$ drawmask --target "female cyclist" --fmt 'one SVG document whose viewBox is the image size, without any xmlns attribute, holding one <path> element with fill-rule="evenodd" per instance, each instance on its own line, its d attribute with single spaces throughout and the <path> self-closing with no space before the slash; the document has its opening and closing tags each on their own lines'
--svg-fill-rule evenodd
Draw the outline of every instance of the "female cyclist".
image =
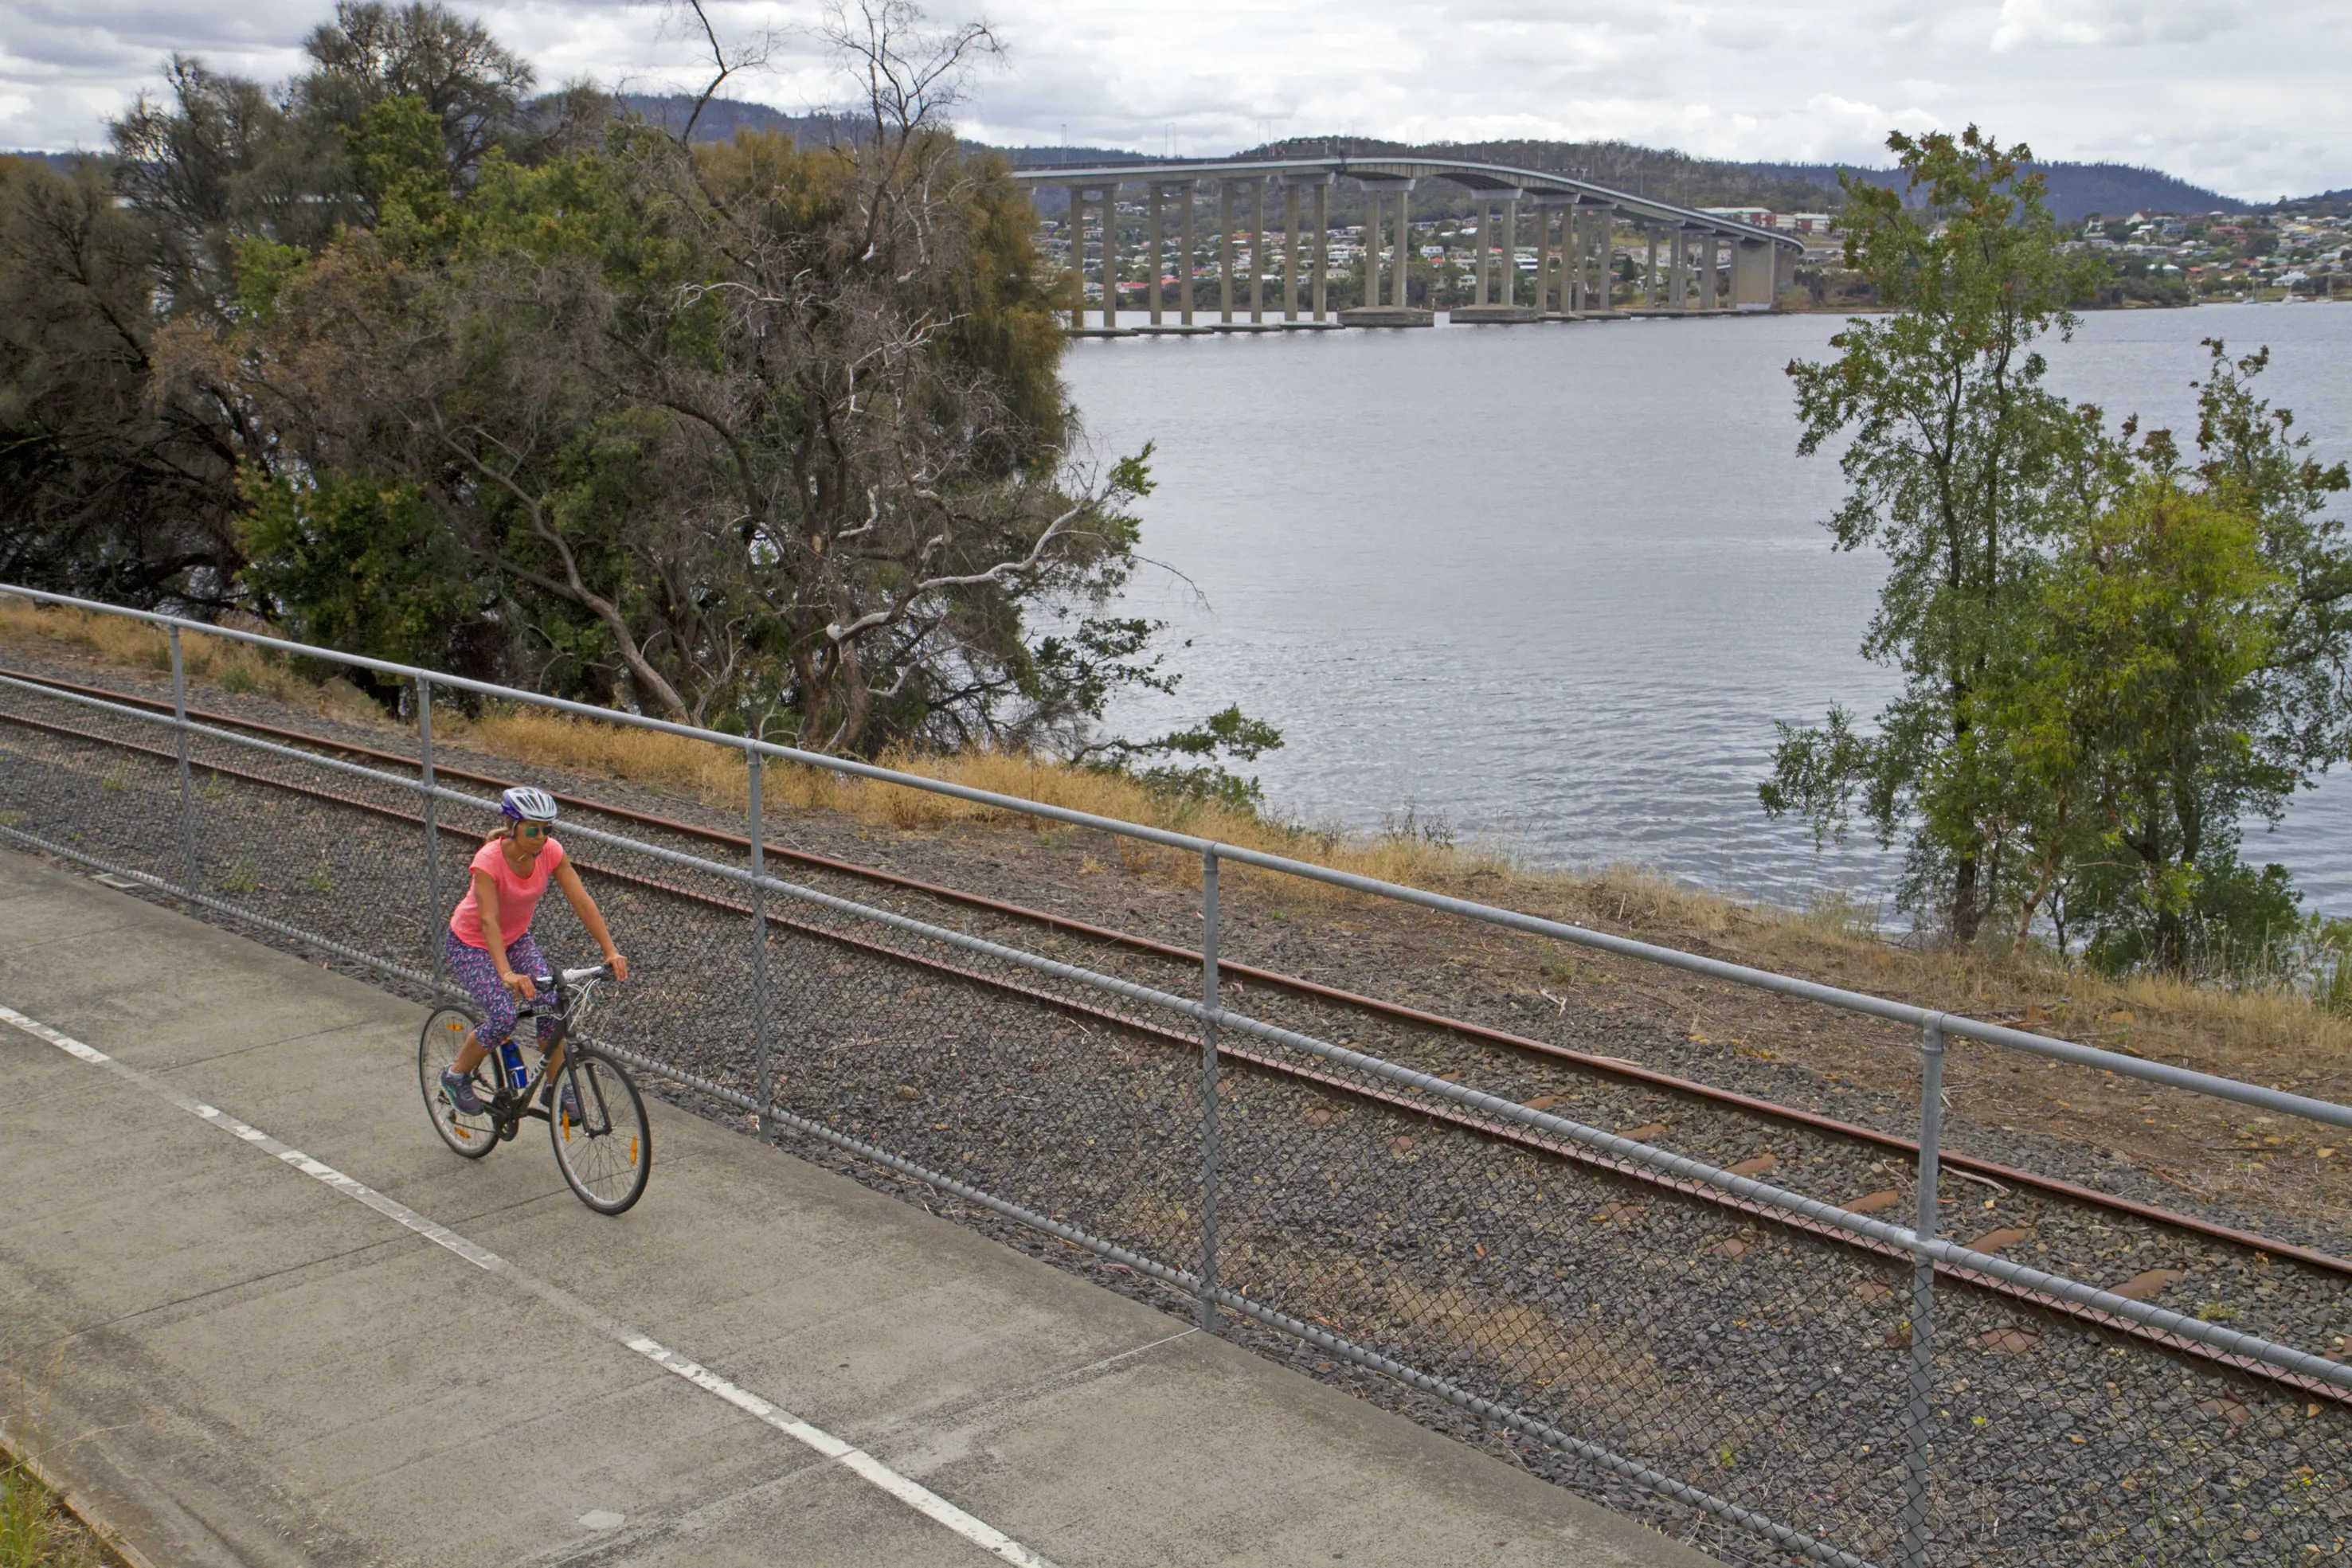
<svg viewBox="0 0 2352 1568">
<path fill-rule="evenodd" d="M 616 980 L 626 979 L 627 961 L 614 946 L 595 904 L 549 828 L 558 816 L 557 803 L 546 791 L 528 786 L 506 789 L 499 800 L 504 826 L 471 860 L 469 889 L 453 914 L 445 943 L 446 967 L 478 1004 L 485 1017 L 440 1080 L 446 1095 L 459 1112 L 478 1115 L 486 1110 L 471 1074 L 489 1051 L 505 1043 L 513 1030 L 520 1003 L 536 998 L 533 977 L 550 973 L 528 929 L 551 877 L 600 948 Z M 542 1103 L 555 1082 L 562 1064 L 561 1048 L 548 1064 Z M 542 1016 L 538 1024 L 543 1053 L 560 1021 Z M 565 1113 L 575 1115 L 567 1084 Z"/>
</svg>

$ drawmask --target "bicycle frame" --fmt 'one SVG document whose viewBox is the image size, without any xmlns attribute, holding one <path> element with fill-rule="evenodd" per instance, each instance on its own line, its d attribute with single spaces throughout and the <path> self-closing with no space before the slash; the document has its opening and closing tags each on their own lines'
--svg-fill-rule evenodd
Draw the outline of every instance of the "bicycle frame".
<svg viewBox="0 0 2352 1568">
<path fill-rule="evenodd" d="M 539 995 L 518 1008 L 515 1023 L 518 1038 L 525 1022 L 551 1017 L 558 1021 L 553 1039 L 539 1041 L 540 1060 L 519 1090 L 508 1084 L 496 1050 L 489 1056 L 498 1086 L 488 1107 L 502 1140 L 509 1137 L 524 1117 L 549 1120 L 550 1113 L 533 1103 L 547 1080 L 550 1061 L 562 1051 L 562 1071 L 579 1105 L 583 1124 L 593 1137 L 611 1130 L 610 1112 L 593 1076 L 583 1082 L 576 1073 L 576 1054 L 565 1050 L 574 1025 L 583 1018 L 598 985 L 607 976 L 604 966 L 530 977 Z"/>
</svg>

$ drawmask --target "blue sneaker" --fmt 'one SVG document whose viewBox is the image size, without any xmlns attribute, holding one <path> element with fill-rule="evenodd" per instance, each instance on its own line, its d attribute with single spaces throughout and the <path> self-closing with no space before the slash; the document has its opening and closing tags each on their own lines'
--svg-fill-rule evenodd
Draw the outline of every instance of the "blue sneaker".
<svg viewBox="0 0 2352 1568">
<path fill-rule="evenodd" d="M 486 1114 L 489 1108 L 478 1095 L 476 1083 L 469 1075 L 460 1073 L 451 1067 L 443 1071 L 440 1081 L 445 1100 L 459 1113 L 477 1116 Z"/>
<path fill-rule="evenodd" d="M 578 1102 L 572 1084 L 567 1081 L 563 1085 L 558 1104 L 562 1117 L 575 1124 L 582 1122 Z M 552 1084 L 543 1085 L 539 1098 L 541 1108 L 547 1108 L 551 1102 Z"/>
</svg>

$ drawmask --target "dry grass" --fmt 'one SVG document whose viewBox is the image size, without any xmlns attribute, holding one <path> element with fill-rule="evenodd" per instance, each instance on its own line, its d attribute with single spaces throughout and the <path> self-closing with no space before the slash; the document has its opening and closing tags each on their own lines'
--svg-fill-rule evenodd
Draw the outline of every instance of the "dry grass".
<svg viewBox="0 0 2352 1568">
<path fill-rule="evenodd" d="M 2036 947 L 2020 953 L 1921 948 L 1891 943 L 1870 910 L 1832 897 L 1801 912 L 1735 900 L 1636 868 L 1614 867 L 1596 876 L 1517 875 L 1489 900 L 1827 983 L 2261 1082 L 2316 1084 L 2352 1067 L 2352 1021 L 2281 984 L 2226 988 L 2154 974 L 2108 977 Z"/>
<path fill-rule="evenodd" d="M 275 653 L 233 640 L 189 631 L 182 636 L 183 666 L 189 681 L 206 680 L 236 695 L 250 694 L 342 719 L 380 717 L 382 712 L 346 680 L 306 677 Z M 145 674 L 169 675 L 171 658 L 168 633 L 146 622 L 61 607 L 44 607 L 0 595 L 0 642 L 27 638 L 55 642 Z"/>
<path fill-rule="evenodd" d="M 1315 831 L 1151 791 L 1131 778 L 1018 754 L 980 752 L 941 757 L 894 752 L 879 759 L 893 769 L 988 792 L 1214 840 L 1395 882 L 1425 882 L 1506 871 L 1503 856 L 1402 835 L 1362 838 Z M 499 756 L 653 785 L 688 788 L 711 803 L 739 810 L 748 799 L 742 756 L 731 747 L 529 709 L 508 707 L 458 727 L 465 744 Z M 1015 811 L 907 787 L 837 775 L 811 767 L 771 766 L 762 782 L 765 803 L 842 812 L 866 823 L 904 832 L 932 832 L 964 825 L 1021 826 L 1045 835 L 1061 831 L 1055 824 Z M 1200 865 L 1191 854 L 1129 842 L 1119 852 L 1127 868 L 1197 886 Z"/>
</svg>

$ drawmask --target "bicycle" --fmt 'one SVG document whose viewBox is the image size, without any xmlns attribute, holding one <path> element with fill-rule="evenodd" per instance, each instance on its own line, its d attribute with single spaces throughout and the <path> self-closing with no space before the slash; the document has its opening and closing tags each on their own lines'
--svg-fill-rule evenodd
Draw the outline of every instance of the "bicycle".
<svg viewBox="0 0 2352 1568">
<path fill-rule="evenodd" d="M 560 1084 L 546 1109 L 536 1103 L 554 1046 L 566 1042 L 584 1017 L 598 983 L 611 977 L 607 965 L 531 977 L 541 995 L 519 1008 L 514 1036 L 484 1057 L 472 1076 L 487 1109 L 478 1116 L 461 1112 L 444 1092 L 440 1081 L 482 1019 L 469 1005 L 447 1004 L 434 1010 L 424 1026 L 417 1056 L 420 1084 L 434 1126 L 446 1145 L 463 1158 L 478 1159 L 514 1136 L 526 1117 L 547 1121 L 558 1166 L 575 1196 L 598 1214 L 621 1215 L 641 1197 L 650 1174 L 651 1134 L 643 1102 L 632 1079 L 618 1062 L 591 1046 L 577 1043 L 565 1050 Z M 554 1037 L 543 1044 L 537 1069 L 526 1071 L 520 1046 L 524 1026 L 545 1016 L 560 1019 Z M 567 1115 L 562 1098 L 568 1088 L 574 1112 Z"/>
</svg>

